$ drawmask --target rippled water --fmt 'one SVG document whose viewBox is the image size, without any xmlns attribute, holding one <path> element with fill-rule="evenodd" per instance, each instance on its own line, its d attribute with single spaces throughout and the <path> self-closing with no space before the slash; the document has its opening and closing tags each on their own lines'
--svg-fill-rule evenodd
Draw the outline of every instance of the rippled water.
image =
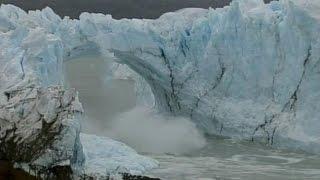
<svg viewBox="0 0 320 180">
<path fill-rule="evenodd" d="M 276 150 L 266 146 L 244 141 L 238 141 L 213 137 L 207 137 L 207 145 L 201 150 L 182 155 L 158 154 L 147 154 L 160 162 L 160 167 L 151 171 L 147 175 L 155 176 L 164 179 L 172 180 L 221 179 L 266 180 L 272 179 L 279 180 L 300 180 L 309 179 L 320 180 L 320 156 L 301 153 Z M 133 89 L 133 82 L 124 80 L 114 80 L 105 82 L 106 69 L 108 61 L 95 54 L 83 56 L 66 62 L 66 78 L 72 87 L 77 88 L 81 100 L 86 111 L 86 118 L 84 124 L 84 131 L 101 135 L 105 135 L 108 128 L 108 120 L 119 114 L 128 110 L 135 106 L 135 97 Z"/>
<path fill-rule="evenodd" d="M 302 153 L 298 153 L 276 150 L 267 147 L 263 145 L 254 144 L 250 142 L 241 142 L 228 139 L 224 139 L 212 137 L 208 137 L 208 143 L 206 147 L 198 152 L 194 152 L 190 154 L 177 156 L 173 155 L 150 155 L 160 162 L 160 168 L 154 170 L 149 174 L 166 179 L 186 180 L 197 179 L 233 179 L 256 180 L 267 180 L 271 179 L 282 180 L 298 180 L 309 179 L 320 180 L 320 156 L 312 155 Z"/>
</svg>

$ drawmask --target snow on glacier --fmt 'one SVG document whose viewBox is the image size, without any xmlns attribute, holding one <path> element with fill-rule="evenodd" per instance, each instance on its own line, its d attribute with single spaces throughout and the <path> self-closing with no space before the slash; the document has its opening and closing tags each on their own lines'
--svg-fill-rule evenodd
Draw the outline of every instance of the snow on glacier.
<svg viewBox="0 0 320 180">
<path fill-rule="evenodd" d="M 264 142 L 270 146 L 299 149 L 320 154 L 320 113 L 319 75 L 320 49 L 319 0 L 281 0 L 265 4 L 260 0 L 235 0 L 227 7 L 216 9 L 187 9 L 164 14 L 157 20 L 140 19 L 128 19 L 116 20 L 110 15 L 83 13 L 77 21 L 67 17 L 60 19 L 49 7 L 39 11 L 31 11 L 27 13 L 11 5 L 2 5 L 0 9 L 0 48 L 1 92 L 25 86 L 31 82 L 44 87 L 63 83 L 62 68 L 62 61 L 92 49 L 98 50 L 105 56 L 114 58 L 115 66 L 123 66 L 109 74 L 119 77 L 132 77 L 137 81 L 136 85 L 137 93 L 143 97 L 144 92 L 149 92 L 144 103 L 155 104 L 158 111 L 168 111 L 176 115 L 189 117 L 207 133 Z M 6 97 L 2 92 L 0 100 L 5 101 Z M 151 96 L 149 85 L 152 91 Z"/>
</svg>

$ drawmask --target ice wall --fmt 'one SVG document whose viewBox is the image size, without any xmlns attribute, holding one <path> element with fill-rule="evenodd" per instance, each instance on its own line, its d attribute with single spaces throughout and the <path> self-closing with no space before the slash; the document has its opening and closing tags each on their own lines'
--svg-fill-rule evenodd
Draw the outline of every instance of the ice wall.
<svg viewBox="0 0 320 180">
<path fill-rule="evenodd" d="M 287 147 L 319 153 L 319 99 L 318 86 L 319 37 L 319 12 L 317 8 L 320 1 L 283 1 L 266 4 L 259 0 L 239 0 L 222 9 L 187 9 L 165 14 L 156 20 L 145 20 L 131 19 L 115 20 L 108 16 L 84 13 L 80 16 L 80 29 L 90 42 L 94 42 L 106 56 L 111 52 L 123 63 L 127 65 L 146 79 L 154 94 L 157 108 L 178 115 L 189 116 L 203 129 L 208 133 L 255 141 L 257 140 L 278 147 Z"/>
<path fill-rule="evenodd" d="M 147 98 L 147 104 L 155 102 L 157 108 L 161 111 L 166 111 L 176 115 L 188 116 L 208 133 L 261 142 L 278 147 L 298 149 L 319 153 L 320 139 L 320 124 L 318 119 L 320 110 L 319 79 L 320 41 L 319 10 L 319 1 L 285 0 L 265 4 L 260 0 L 237 0 L 227 7 L 220 9 L 187 9 L 165 14 L 156 20 L 132 19 L 115 20 L 109 15 L 83 13 L 78 21 L 67 18 L 61 19 L 49 8 L 39 11 L 31 11 L 27 13 L 14 6 L 4 5 L 0 7 L 0 45 L 1 49 L 0 60 L 1 65 L 0 92 L 0 104 L 8 103 L 8 92 L 14 92 L 31 85 L 38 87 L 58 86 L 63 83 L 62 68 L 62 61 L 90 49 L 97 49 L 105 56 L 114 57 L 116 61 L 127 66 L 114 73 L 120 76 L 126 74 L 137 79 L 137 90 L 150 86 L 155 99 Z M 138 81 L 138 74 L 146 81 Z M 1 118 L 1 127 L 6 122 Z M 135 72 L 128 73 L 128 67 Z"/>
<path fill-rule="evenodd" d="M 134 172 L 138 174 L 158 165 L 155 161 L 138 155 L 135 151 L 124 145 L 106 138 L 100 138 L 101 144 L 86 142 L 82 145 L 80 137 L 80 125 L 83 111 L 82 106 L 78 99 L 78 93 L 73 89 L 66 89 L 63 85 L 63 60 L 89 49 L 96 48 L 87 45 L 87 41 L 76 28 L 78 22 L 70 20 L 61 20 L 49 7 L 43 10 L 26 13 L 18 8 L 10 5 L 1 5 L 0 10 L 0 159 L 5 159 L 14 163 L 16 167 L 22 168 L 29 173 L 48 179 L 59 179 L 60 175 L 64 178 L 97 177 L 105 178 L 112 173 Z M 86 140 L 94 137 L 96 142 L 98 137 L 86 135 L 82 135 Z M 114 161 L 106 163 L 98 160 L 103 158 Z M 126 161 L 119 160 L 119 150 L 121 155 Z M 104 154 L 99 153 L 102 149 L 104 150 Z"/>
</svg>

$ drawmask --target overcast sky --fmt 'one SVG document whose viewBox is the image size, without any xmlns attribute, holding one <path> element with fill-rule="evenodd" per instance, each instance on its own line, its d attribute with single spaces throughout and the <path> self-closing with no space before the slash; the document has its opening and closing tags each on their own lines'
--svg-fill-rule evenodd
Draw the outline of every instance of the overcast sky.
<svg viewBox="0 0 320 180">
<path fill-rule="evenodd" d="M 26 10 L 35 9 L 41 9 L 47 6 L 53 8 L 55 12 L 62 16 L 69 16 L 73 18 L 77 18 L 81 12 L 97 12 L 107 14 L 111 14 L 115 18 L 157 18 L 162 14 L 169 11 L 174 11 L 182 8 L 191 7 L 199 7 L 206 8 L 211 7 L 215 8 L 218 7 L 222 7 L 230 3 L 231 0 L 2 0 L 2 2 L 14 4 Z"/>
</svg>

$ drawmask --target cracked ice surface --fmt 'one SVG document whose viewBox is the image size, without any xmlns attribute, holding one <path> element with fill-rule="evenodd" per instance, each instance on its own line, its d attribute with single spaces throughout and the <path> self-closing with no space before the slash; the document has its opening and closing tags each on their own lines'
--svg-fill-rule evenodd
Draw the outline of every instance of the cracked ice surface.
<svg viewBox="0 0 320 180">
<path fill-rule="evenodd" d="M 44 87 L 62 84 L 62 61 L 92 49 L 99 50 L 104 56 L 113 57 L 115 66 L 111 76 L 133 78 L 137 80 L 136 87 L 137 93 L 146 104 L 154 104 L 159 110 L 169 111 L 173 114 L 188 116 L 207 133 L 264 142 L 269 145 L 320 153 L 320 103 L 320 72 L 320 31 L 318 6 L 320 1 L 284 0 L 264 4 L 262 0 L 236 0 L 228 7 L 217 9 L 187 9 L 165 14 L 156 20 L 132 19 L 115 20 L 109 15 L 83 13 L 78 21 L 67 18 L 61 19 L 49 8 L 27 13 L 16 7 L 9 5 L 2 5 L 0 9 L 0 93 L 0 100 L 2 104 L 7 102 L 6 92 L 13 92 L 31 84 Z M 150 93 L 149 85 L 155 98 Z M 1 119 L 0 124 L 4 124 Z"/>
</svg>

